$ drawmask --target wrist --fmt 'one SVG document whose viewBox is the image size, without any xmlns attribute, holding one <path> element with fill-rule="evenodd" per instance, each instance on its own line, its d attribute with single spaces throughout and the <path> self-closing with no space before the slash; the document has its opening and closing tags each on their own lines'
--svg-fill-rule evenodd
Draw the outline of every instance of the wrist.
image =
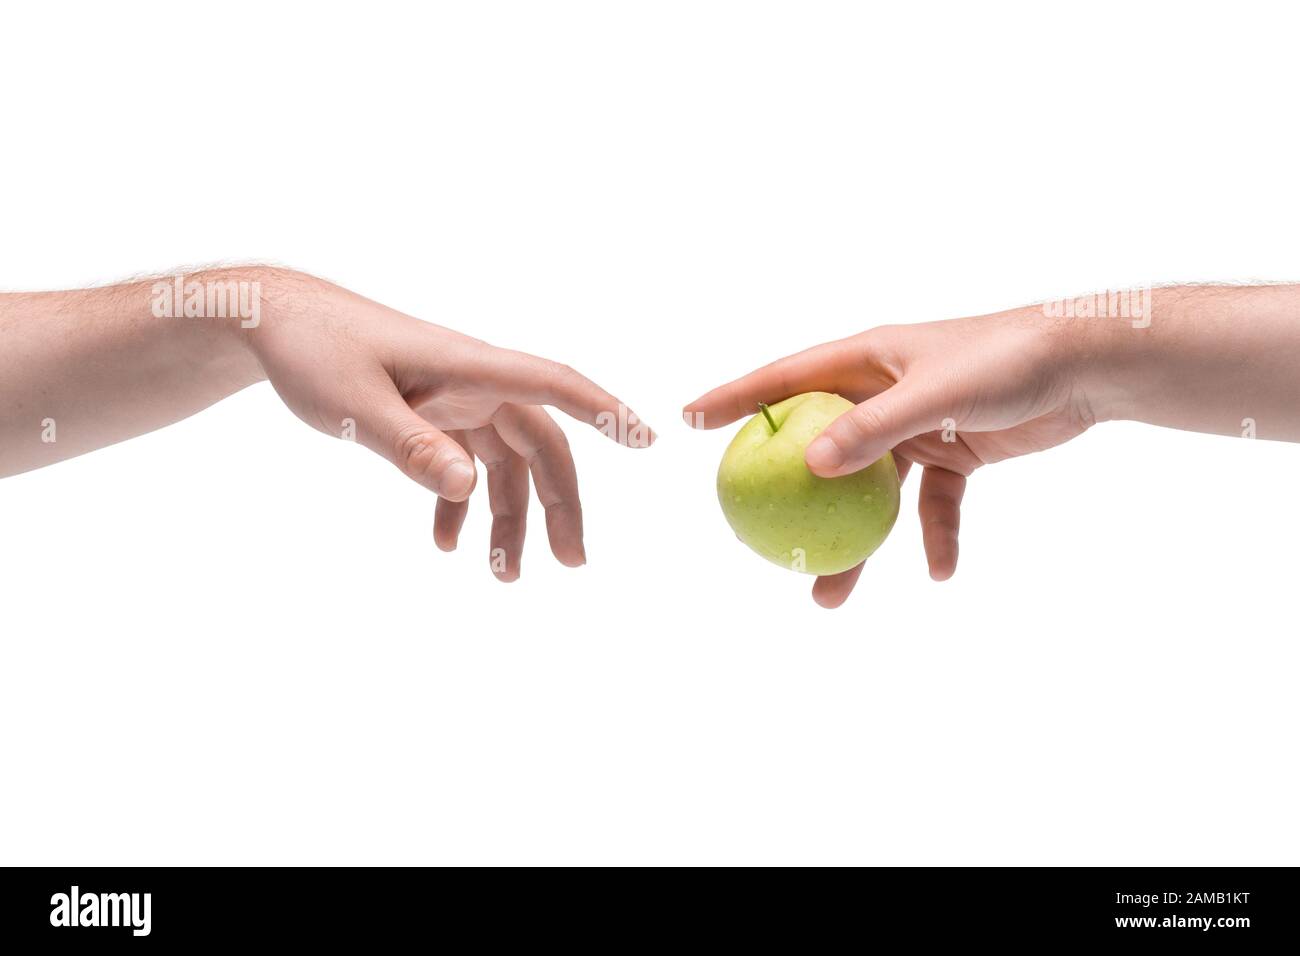
<svg viewBox="0 0 1300 956">
<path fill-rule="evenodd" d="M 268 357 L 297 347 L 293 336 L 301 336 L 301 326 L 330 314 L 335 310 L 334 298 L 340 290 L 330 283 L 307 274 L 276 266 L 248 266 L 205 271 L 189 279 L 218 290 L 224 288 L 227 301 L 233 303 L 238 295 L 238 308 L 227 308 L 225 317 L 215 318 L 216 326 L 240 365 L 259 382 L 267 379 L 266 361 Z"/>
<path fill-rule="evenodd" d="M 1060 362 L 1061 373 L 1071 391 L 1072 399 L 1086 410 L 1088 419 L 1097 422 L 1134 419 L 1138 405 L 1143 355 L 1149 345 L 1154 305 L 1151 290 L 1132 290 L 1121 294 L 1101 293 L 1037 306 L 1051 330 Z"/>
<path fill-rule="evenodd" d="M 266 362 L 269 357 L 295 348 L 294 336 L 302 337 L 302 325 L 319 323 L 322 317 L 333 315 L 338 309 L 336 297 L 341 290 L 327 281 L 297 271 L 271 266 L 254 266 L 223 272 L 222 278 L 247 284 L 249 294 L 256 302 L 256 314 L 250 317 L 246 315 L 226 327 L 253 365 L 260 381 L 266 378 Z"/>
<path fill-rule="evenodd" d="M 268 272 L 261 266 L 208 269 L 166 275 L 125 289 L 139 295 L 142 308 L 154 330 L 153 338 L 162 342 L 175 361 L 215 380 L 241 389 L 266 378 L 255 353 L 250 335 L 260 329 L 266 319 Z"/>
</svg>

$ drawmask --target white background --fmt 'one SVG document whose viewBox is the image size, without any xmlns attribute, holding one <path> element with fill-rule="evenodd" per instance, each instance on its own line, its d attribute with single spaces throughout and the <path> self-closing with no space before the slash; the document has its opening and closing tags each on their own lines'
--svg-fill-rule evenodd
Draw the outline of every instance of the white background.
<svg viewBox="0 0 1300 956">
<path fill-rule="evenodd" d="M 318 273 L 409 313 L 575 365 L 627 400 L 662 432 L 653 450 L 630 453 L 575 425 L 591 563 L 569 571 L 551 561 L 536 512 L 519 583 L 503 587 L 488 573 L 486 502 L 477 500 L 456 555 L 432 547 L 432 498 L 371 453 L 305 429 L 263 384 L 162 432 L 0 483 L 0 860 L 28 864 L 371 863 L 807 863 L 1294 864 L 1300 851 L 1295 553 L 1299 448 L 1105 424 L 1063 448 L 978 472 L 967 493 L 961 566 L 948 584 L 927 579 L 910 481 L 899 524 L 843 610 L 819 610 L 804 579 L 757 559 L 730 535 L 713 496 L 714 470 L 731 432 L 690 433 L 678 409 L 704 390 L 780 355 L 881 323 L 917 322 L 1148 281 L 1296 278 L 1300 251 L 1294 28 L 1283 6 L 965 4 L 571 3 L 383 6 L 12 5 L 3 12 L 0 285 L 12 289 L 73 287 L 211 261 L 271 260 Z"/>
</svg>

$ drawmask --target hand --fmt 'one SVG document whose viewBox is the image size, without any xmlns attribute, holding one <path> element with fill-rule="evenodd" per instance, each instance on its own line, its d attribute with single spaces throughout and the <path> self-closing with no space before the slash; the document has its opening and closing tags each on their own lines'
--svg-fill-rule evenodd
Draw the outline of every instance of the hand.
<svg viewBox="0 0 1300 956">
<path fill-rule="evenodd" d="M 931 578 L 943 581 L 953 574 L 957 562 L 960 507 L 968 476 L 979 466 L 1058 445 L 1083 432 L 1095 422 L 1093 410 L 1075 382 L 1065 326 L 1043 318 L 1041 310 L 1028 309 L 992 315 L 915 325 L 881 327 L 787 357 L 710 392 L 684 408 L 687 422 L 714 429 L 755 413 L 759 402 L 768 404 L 815 389 L 837 393 L 857 403 L 809 445 L 805 462 L 817 476 L 835 477 L 864 469 L 892 448 L 902 480 L 913 463 L 924 467 L 918 506 Z M 824 607 L 839 607 L 847 598 L 861 574 L 862 566 L 816 580 L 813 598 Z"/>
<path fill-rule="evenodd" d="M 320 280 L 292 273 L 273 283 L 261 325 L 241 333 L 282 400 L 304 421 L 328 435 L 354 437 L 438 496 L 433 535 L 441 550 L 454 551 L 476 481 L 475 456 L 486 465 L 492 520 L 490 564 L 499 581 L 512 581 L 518 578 L 528 510 L 530 472 L 545 513 L 550 546 L 556 558 L 570 568 L 585 563 L 582 516 L 574 461 L 563 431 L 542 406 L 550 404 L 629 447 L 647 447 L 655 437 L 618 399 L 572 369 L 528 354 L 506 350 L 397 312 Z"/>
</svg>

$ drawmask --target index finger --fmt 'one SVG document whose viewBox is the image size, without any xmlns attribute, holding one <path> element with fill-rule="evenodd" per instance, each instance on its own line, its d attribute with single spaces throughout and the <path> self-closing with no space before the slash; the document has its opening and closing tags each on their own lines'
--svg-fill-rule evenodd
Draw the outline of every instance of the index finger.
<svg viewBox="0 0 1300 956">
<path fill-rule="evenodd" d="M 844 392 L 851 389 L 850 375 L 858 364 L 855 352 L 846 339 L 823 344 L 781 359 L 711 391 L 687 405 L 683 410 L 683 417 L 690 427 L 708 429 L 718 428 L 755 413 L 758 403 L 771 404 L 808 391 Z"/>
<path fill-rule="evenodd" d="M 596 428 L 609 438 L 628 447 L 648 447 L 655 439 L 654 432 L 631 409 L 610 393 L 571 367 L 526 353 L 492 347 L 470 360 L 474 365 L 470 372 L 486 383 L 507 402 L 520 405 L 551 405 L 571 416 Z"/>
</svg>

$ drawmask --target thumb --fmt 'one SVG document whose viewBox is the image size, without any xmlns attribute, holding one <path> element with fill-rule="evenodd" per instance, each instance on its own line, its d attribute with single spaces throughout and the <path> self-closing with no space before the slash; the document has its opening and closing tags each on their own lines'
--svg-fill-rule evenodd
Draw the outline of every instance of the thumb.
<svg viewBox="0 0 1300 956">
<path fill-rule="evenodd" d="M 846 412 L 824 429 L 806 448 L 806 463 L 811 471 L 822 477 L 835 477 L 852 473 L 868 467 L 897 445 L 917 435 L 940 429 L 946 414 L 944 401 L 932 391 L 913 384 L 905 379 Z"/>
<path fill-rule="evenodd" d="M 362 444 L 389 460 L 409 477 L 448 501 L 462 501 L 469 496 L 476 482 L 476 470 L 472 460 L 461 445 L 415 413 L 394 388 L 382 395 L 368 413 L 358 436 Z"/>
</svg>

